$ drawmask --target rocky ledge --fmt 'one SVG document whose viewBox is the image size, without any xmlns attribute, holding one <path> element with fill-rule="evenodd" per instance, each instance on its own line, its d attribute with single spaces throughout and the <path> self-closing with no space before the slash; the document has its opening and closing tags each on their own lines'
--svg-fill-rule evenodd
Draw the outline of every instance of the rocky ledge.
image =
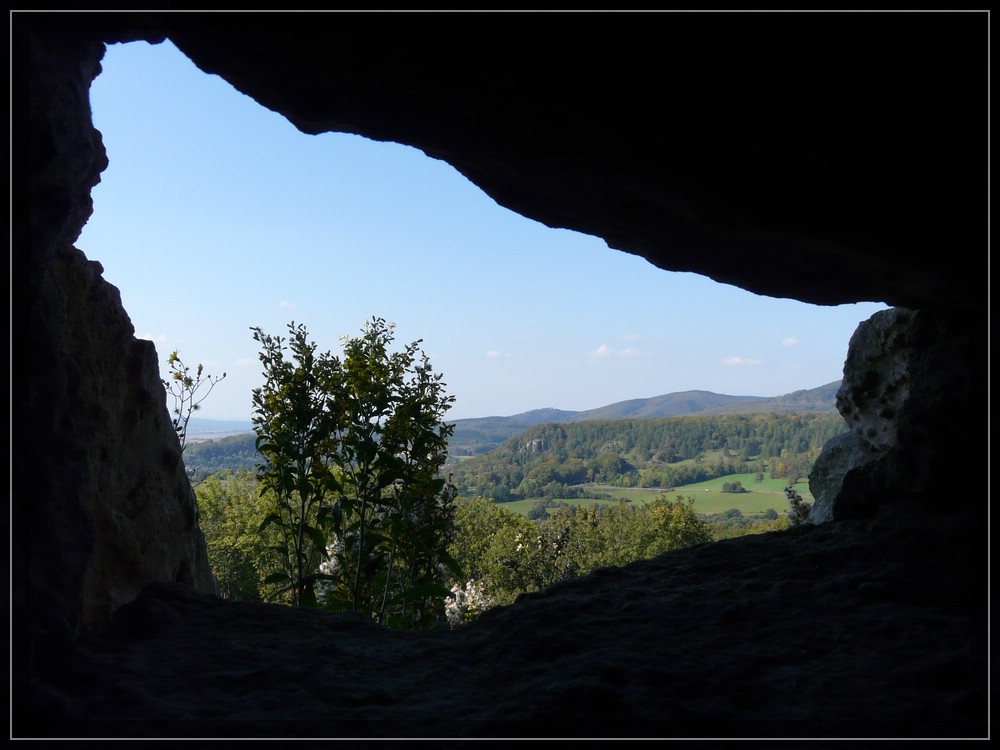
<svg viewBox="0 0 1000 750">
<path fill-rule="evenodd" d="M 607 569 L 522 598 L 454 632 L 387 631 L 359 616 L 224 601 L 176 583 L 153 583 L 136 601 L 119 609 L 106 632 L 49 655 L 29 691 L 32 709 L 16 710 L 25 737 L 225 737 L 372 738 L 651 737 L 906 738 L 987 736 L 987 606 L 984 577 L 969 574 L 983 562 L 972 555 L 962 517 L 890 519 L 836 522 L 688 548 L 619 569 Z"/>
</svg>

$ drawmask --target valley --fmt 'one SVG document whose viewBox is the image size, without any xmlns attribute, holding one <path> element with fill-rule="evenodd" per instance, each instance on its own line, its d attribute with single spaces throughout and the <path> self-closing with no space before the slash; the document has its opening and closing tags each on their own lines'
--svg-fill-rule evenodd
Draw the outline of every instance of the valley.
<svg viewBox="0 0 1000 750">
<path fill-rule="evenodd" d="M 539 521 L 551 510 L 568 504 L 586 507 L 624 502 L 643 505 L 662 495 L 692 497 L 697 513 L 709 517 L 725 514 L 753 519 L 787 512 L 784 488 L 791 485 L 809 502 L 808 473 L 824 442 L 847 429 L 835 408 L 837 383 L 774 398 L 739 397 L 693 391 L 623 402 L 583 412 L 542 409 L 507 417 L 489 417 L 454 421 L 448 460 L 441 472 L 455 484 L 461 497 L 489 497 L 510 511 Z M 215 423 L 193 419 L 192 436 L 184 455 L 189 474 L 196 483 L 221 472 L 253 472 L 259 460 L 253 433 L 228 434 L 207 439 L 203 436 L 246 427 L 247 423 Z M 732 491 L 735 482 L 741 491 Z"/>
</svg>

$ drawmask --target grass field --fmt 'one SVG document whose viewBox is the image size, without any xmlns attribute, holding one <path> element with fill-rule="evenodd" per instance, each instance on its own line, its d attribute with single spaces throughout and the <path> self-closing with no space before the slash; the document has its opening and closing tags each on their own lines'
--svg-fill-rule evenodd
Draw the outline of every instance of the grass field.
<svg viewBox="0 0 1000 750">
<path fill-rule="evenodd" d="M 777 480 L 766 478 L 760 483 L 754 482 L 754 474 L 735 474 L 698 483 L 677 487 L 665 494 L 673 501 L 678 495 L 695 499 L 695 511 L 702 514 L 720 513 L 736 508 L 746 515 L 762 513 L 771 508 L 783 515 L 788 509 L 788 501 L 783 493 L 788 481 L 781 479 Z M 664 492 L 659 489 L 644 489 L 589 485 L 587 489 L 608 494 L 615 498 L 627 499 L 634 503 L 648 503 Z M 525 515 L 543 498 L 528 498 L 523 500 L 502 504 L 502 506 L 513 512 Z M 572 498 L 564 501 L 570 504 L 588 507 L 599 504 L 608 504 L 606 500 Z M 722 493 L 723 484 L 739 481 L 749 491 L 745 493 Z M 806 502 L 812 503 L 814 499 L 810 492 L 806 481 L 802 481 L 794 486 Z"/>
</svg>

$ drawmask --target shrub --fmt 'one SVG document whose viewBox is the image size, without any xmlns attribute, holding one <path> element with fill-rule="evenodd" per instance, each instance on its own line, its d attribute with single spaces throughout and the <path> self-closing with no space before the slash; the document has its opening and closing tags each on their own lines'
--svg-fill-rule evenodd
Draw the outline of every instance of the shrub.
<svg viewBox="0 0 1000 750">
<path fill-rule="evenodd" d="M 807 523 L 813 505 L 805 502 L 800 494 L 793 487 L 787 486 L 784 491 L 790 504 L 790 508 L 788 514 L 788 518 L 790 525 L 795 526 Z"/>
</svg>

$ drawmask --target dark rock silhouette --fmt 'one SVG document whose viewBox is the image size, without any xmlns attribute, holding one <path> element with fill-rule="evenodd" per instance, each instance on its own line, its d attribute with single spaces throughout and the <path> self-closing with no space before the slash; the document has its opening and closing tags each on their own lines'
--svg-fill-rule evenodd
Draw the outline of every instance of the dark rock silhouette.
<svg viewBox="0 0 1000 750">
<path fill-rule="evenodd" d="M 589 737 L 987 737 L 988 517 L 980 470 L 987 465 L 987 234 L 987 16 L 983 14 L 337 14 L 34 13 L 12 12 L 12 329 L 12 610 L 12 736 Z M 448 161 L 505 206 L 544 223 L 588 232 L 663 268 L 693 271 L 764 294 L 823 304 L 877 299 L 898 310 L 869 324 L 847 354 L 841 408 L 863 450 L 847 463 L 827 463 L 829 522 L 676 552 L 617 571 L 603 571 L 523 599 L 456 632 L 391 633 L 356 618 L 215 599 L 195 508 L 149 345 L 137 341 L 116 291 L 73 244 L 93 208 L 89 193 L 108 161 L 90 117 L 88 91 L 107 43 L 168 38 L 206 72 L 215 73 L 310 134 L 334 129 L 408 144 Z"/>
</svg>

